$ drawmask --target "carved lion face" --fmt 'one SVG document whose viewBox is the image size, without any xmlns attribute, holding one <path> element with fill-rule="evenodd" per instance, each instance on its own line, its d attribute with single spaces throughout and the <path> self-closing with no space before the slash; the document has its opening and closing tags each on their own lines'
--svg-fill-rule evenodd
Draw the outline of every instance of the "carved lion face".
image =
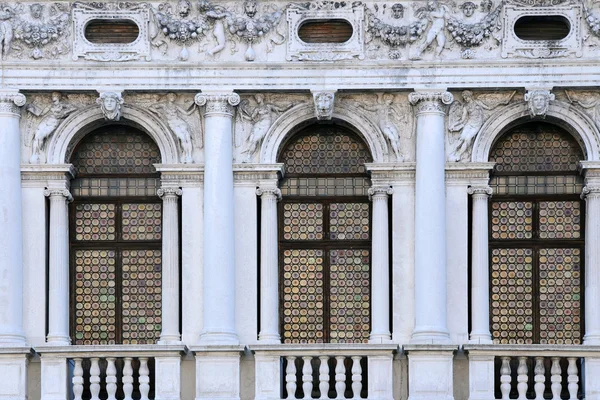
<svg viewBox="0 0 600 400">
<path fill-rule="evenodd" d="M 330 93 L 319 93 L 316 98 L 316 104 L 317 112 L 319 116 L 328 116 L 330 112 L 333 107 L 333 102 L 334 96 Z"/>
</svg>

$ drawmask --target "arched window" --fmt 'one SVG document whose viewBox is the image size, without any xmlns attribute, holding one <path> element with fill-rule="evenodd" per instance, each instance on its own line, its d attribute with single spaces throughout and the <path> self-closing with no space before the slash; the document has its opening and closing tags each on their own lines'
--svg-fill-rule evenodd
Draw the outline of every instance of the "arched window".
<svg viewBox="0 0 600 400">
<path fill-rule="evenodd" d="M 82 345 L 107 344 L 152 344 L 158 340 L 161 329 L 161 279 L 162 203 L 155 193 L 161 181 L 152 164 L 160 162 L 160 152 L 155 143 L 144 133 L 127 126 L 109 126 L 98 129 L 84 137 L 74 150 L 71 160 L 77 174 L 70 187 L 75 201 L 70 205 L 71 309 L 71 332 L 73 344 Z"/>
<path fill-rule="evenodd" d="M 370 319 L 371 209 L 367 194 L 370 184 L 364 164 L 372 160 L 367 147 L 352 131 L 335 125 L 313 125 L 296 134 L 285 146 L 279 160 L 285 164 L 285 177 L 280 184 L 283 198 L 279 206 L 280 226 L 279 238 L 280 270 L 281 330 L 284 343 L 338 343 L 367 342 L 370 331 Z"/>
<path fill-rule="evenodd" d="M 491 298 L 490 305 L 491 331 L 494 341 L 500 343 L 580 344 L 583 336 L 582 304 L 584 240 L 583 215 L 584 208 L 580 196 L 583 182 L 577 171 L 578 162 L 584 159 L 581 147 L 569 133 L 558 127 L 544 122 L 531 122 L 512 129 L 502 136 L 494 146 L 489 159 L 496 163 L 490 184 L 494 191 L 490 204 L 490 281 Z"/>
</svg>

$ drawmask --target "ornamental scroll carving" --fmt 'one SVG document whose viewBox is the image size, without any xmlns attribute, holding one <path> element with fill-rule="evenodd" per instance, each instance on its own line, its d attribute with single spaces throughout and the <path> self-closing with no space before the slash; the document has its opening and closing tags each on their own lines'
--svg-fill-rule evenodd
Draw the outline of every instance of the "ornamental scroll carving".
<svg viewBox="0 0 600 400">
<path fill-rule="evenodd" d="M 241 101 L 240 97 L 237 93 L 209 94 L 200 93 L 195 96 L 195 102 L 199 107 L 205 106 L 204 115 L 215 114 L 223 114 L 232 116 L 234 112 L 234 107 L 238 105 Z"/>
<path fill-rule="evenodd" d="M 449 92 L 413 92 L 409 94 L 408 101 L 415 107 L 416 115 L 421 113 L 432 112 L 444 113 L 445 115 L 446 110 L 445 106 L 451 104 L 454 100 L 454 96 Z"/>
</svg>

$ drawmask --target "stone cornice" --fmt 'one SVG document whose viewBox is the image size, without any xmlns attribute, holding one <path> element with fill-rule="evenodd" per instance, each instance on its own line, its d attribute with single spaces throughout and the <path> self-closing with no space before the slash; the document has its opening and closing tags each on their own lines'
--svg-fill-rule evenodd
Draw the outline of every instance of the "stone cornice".
<svg viewBox="0 0 600 400">
<path fill-rule="evenodd" d="M 450 185 L 476 185 L 478 186 L 487 185 L 489 179 L 489 175 L 495 164 L 496 163 L 446 163 L 446 183 Z"/>
<path fill-rule="evenodd" d="M 204 165 L 200 164 L 153 164 L 156 170 L 161 173 L 161 181 L 163 185 L 171 187 L 171 186 L 176 187 L 182 186 L 183 187 L 189 187 L 198 186 L 202 184 L 204 180 Z"/>
<path fill-rule="evenodd" d="M 263 182 L 277 182 L 284 174 L 284 163 L 268 164 L 256 164 L 245 163 L 241 164 L 234 164 L 233 168 L 234 176 L 234 185 L 259 185 Z"/>
<path fill-rule="evenodd" d="M 411 185 L 415 185 L 415 173 L 416 163 L 369 163 L 365 164 L 366 170 L 370 173 L 373 186 L 384 186 Z"/>
<path fill-rule="evenodd" d="M 42 183 L 50 181 L 67 181 L 75 177 L 76 173 L 72 164 L 21 164 L 21 179 L 24 184 L 27 181 L 34 183 L 35 182 L 40 182 Z"/>
</svg>

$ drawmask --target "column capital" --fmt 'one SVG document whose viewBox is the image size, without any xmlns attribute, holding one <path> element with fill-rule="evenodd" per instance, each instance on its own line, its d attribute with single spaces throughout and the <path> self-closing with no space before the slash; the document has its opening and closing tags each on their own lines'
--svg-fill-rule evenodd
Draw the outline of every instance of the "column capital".
<svg viewBox="0 0 600 400">
<path fill-rule="evenodd" d="M 20 115 L 20 107 L 24 106 L 26 102 L 26 97 L 16 89 L 2 89 L 0 92 L 0 113 L 7 113 L 11 114 Z"/>
<path fill-rule="evenodd" d="M 467 194 L 474 196 L 482 195 L 488 197 L 490 197 L 493 193 L 493 191 L 491 187 L 487 186 L 470 186 L 467 190 Z"/>
<path fill-rule="evenodd" d="M 383 197 L 387 198 L 388 196 L 393 194 L 393 188 L 390 186 L 374 186 L 368 189 L 368 191 L 369 198 L 371 201 L 373 197 L 377 198 L 379 197 Z"/>
<path fill-rule="evenodd" d="M 454 101 L 454 97 L 450 92 L 444 91 L 423 91 L 421 92 L 413 92 L 409 94 L 408 99 L 411 105 L 415 106 L 417 114 L 428 113 L 445 113 L 445 106 L 450 104 Z"/>
<path fill-rule="evenodd" d="M 157 194 L 160 198 L 177 197 L 182 196 L 183 192 L 180 188 L 172 187 L 162 187 L 157 190 Z"/>
<path fill-rule="evenodd" d="M 69 202 L 73 201 L 73 198 L 69 190 L 65 189 L 45 189 L 44 192 L 44 196 L 49 197 L 56 197 L 61 196 L 63 197 Z"/>
<path fill-rule="evenodd" d="M 600 186 L 593 186 L 587 185 L 583 187 L 581 195 L 581 199 L 593 198 L 595 199 L 600 198 Z"/>
<path fill-rule="evenodd" d="M 194 99 L 197 106 L 206 106 L 204 115 L 217 114 L 232 116 L 234 111 L 233 107 L 237 106 L 241 100 L 239 95 L 234 92 L 209 92 L 205 93 L 197 93 Z"/>
<path fill-rule="evenodd" d="M 282 194 L 280 189 L 276 187 L 257 187 L 256 192 L 257 196 L 264 197 L 262 196 L 269 197 L 274 197 L 278 200 L 282 200 Z"/>
</svg>

